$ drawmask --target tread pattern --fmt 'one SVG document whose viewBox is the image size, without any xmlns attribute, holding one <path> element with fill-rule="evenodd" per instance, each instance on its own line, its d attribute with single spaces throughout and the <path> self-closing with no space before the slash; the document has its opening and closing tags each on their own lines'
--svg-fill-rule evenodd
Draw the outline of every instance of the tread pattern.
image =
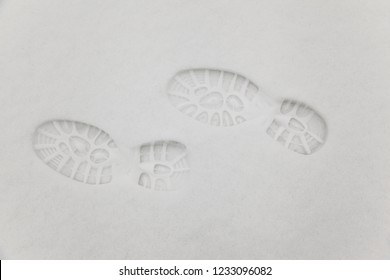
<svg viewBox="0 0 390 280">
<path fill-rule="evenodd" d="M 316 151 L 326 142 L 327 130 L 326 124 L 322 117 L 316 112 L 313 109 L 302 103 L 290 100 L 284 100 L 281 104 L 279 112 L 275 117 L 267 130 L 268 135 L 287 148 L 298 153 L 306 155 L 312 154 Z"/>
<path fill-rule="evenodd" d="M 74 180 L 84 183 L 91 184 L 106 184 L 111 182 L 113 169 L 112 161 L 114 152 L 117 148 L 115 143 L 107 133 L 100 129 L 94 126 L 80 122 L 64 120 L 53 120 L 44 123 L 37 128 L 33 136 L 33 148 L 38 157 L 48 166 L 59 173 Z"/>
<path fill-rule="evenodd" d="M 137 154 L 136 158 L 139 169 L 138 180 L 138 185 L 150 189 L 161 191 L 176 190 L 179 186 L 173 183 L 190 170 L 187 161 L 187 150 L 184 144 L 173 141 L 156 141 L 158 142 L 148 143 L 137 148 Z"/>
<path fill-rule="evenodd" d="M 173 106 L 186 115 L 200 122 L 209 124 L 215 126 L 233 126 L 241 123 L 256 116 L 258 113 L 253 103 L 253 99 L 258 91 L 258 87 L 248 79 L 241 75 L 228 71 L 208 69 L 190 69 L 181 71 L 173 77 L 168 86 L 168 96 Z"/>
</svg>

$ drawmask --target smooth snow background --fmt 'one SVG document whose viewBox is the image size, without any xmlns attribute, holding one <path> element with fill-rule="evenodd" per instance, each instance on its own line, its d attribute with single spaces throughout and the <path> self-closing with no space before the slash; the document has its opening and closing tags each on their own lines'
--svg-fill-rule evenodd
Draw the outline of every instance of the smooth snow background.
<svg viewBox="0 0 390 280">
<path fill-rule="evenodd" d="M 390 5 L 389 1 L 269 0 L 199 0 L 195 1 L 169 0 L 110 1 L 106 0 L 62 1 L 58 0 L 14 1 L 3 0 L 0 4 L 0 155 L 0 257 L 7 259 L 271 259 L 356 259 L 390 258 L 390 153 L 389 148 L 390 126 Z M 128 148 L 146 142 L 161 139 L 179 140 L 188 146 L 192 170 L 180 192 L 149 192 L 133 185 L 88 186 L 72 181 L 44 165 L 35 155 L 31 147 L 31 136 L 37 125 L 54 118 L 83 121 L 104 129 L 121 145 Z M 289 97 L 309 104 L 325 118 L 329 128 L 327 144 L 317 153 L 307 157 L 288 151 L 265 134 L 255 120 L 235 127 L 219 128 L 204 125 L 183 115 L 169 104 L 165 91 L 168 80 L 178 71 L 194 67 L 208 67 L 230 70 L 246 76 L 276 98 Z"/>
</svg>

